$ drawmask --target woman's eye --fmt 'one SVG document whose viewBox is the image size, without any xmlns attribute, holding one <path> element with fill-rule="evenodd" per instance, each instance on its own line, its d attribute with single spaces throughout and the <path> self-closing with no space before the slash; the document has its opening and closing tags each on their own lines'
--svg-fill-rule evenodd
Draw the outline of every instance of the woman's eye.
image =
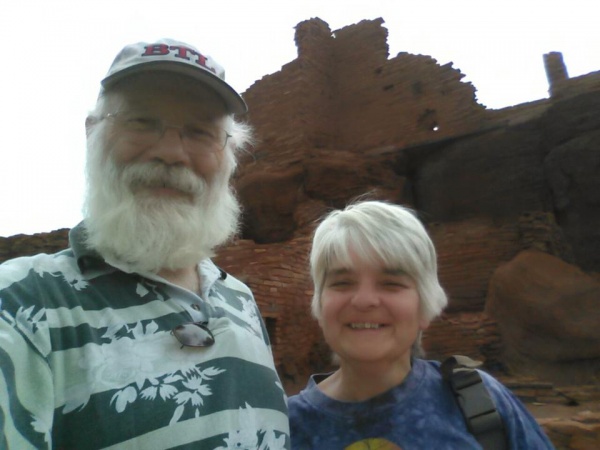
<svg viewBox="0 0 600 450">
<path fill-rule="evenodd" d="M 351 284 L 351 282 L 347 280 L 337 280 L 336 281 L 332 281 L 330 284 L 329 282 L 329 286 L 334 287 L 339 287 L 350 286 Z"/>
<path fill-rule="evenodd" d="M 385 286 L 391 288 L 406 288 L 407 286 L 407 284 L 405 282 L 401 281 L 387 281 L 382 284 Z"/>
</svg>

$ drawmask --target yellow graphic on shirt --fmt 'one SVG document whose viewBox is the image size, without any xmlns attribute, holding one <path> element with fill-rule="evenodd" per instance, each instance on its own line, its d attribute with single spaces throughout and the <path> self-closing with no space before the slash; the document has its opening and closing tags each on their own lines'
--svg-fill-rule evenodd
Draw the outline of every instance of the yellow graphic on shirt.
<svg viewBox="0 0 600 450">
<path fill-rule="evenodd" d="M 369 439 L 363 440 L 347 446 L 344 450 L 402 450 L 400 447 L 383 438 L 371 438 Z"/>
</svg>

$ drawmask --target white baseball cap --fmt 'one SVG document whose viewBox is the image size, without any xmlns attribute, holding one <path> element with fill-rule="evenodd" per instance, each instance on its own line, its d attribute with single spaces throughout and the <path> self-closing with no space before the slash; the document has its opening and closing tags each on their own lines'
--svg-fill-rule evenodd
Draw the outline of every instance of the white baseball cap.
<svg viewBox="0 0 600 450">
<path fill-rule="evenodd" d="M 104 88 L 108 88 L 116 82 L 133 74 L 153 71 L 172 72 L 192 77 L 216 92 L 224 101 L 230 113 L 239 114 L 247 112 L 247 106 L 245 102 L 235 89 L 225 82 L 225 70 L 209 56 L 201 53 L 194 47 L 184 43 L 170 39 L 162 39 L 152 43 L 139 42 L 124 47 L 114 60 L 106 76 L 101 83 Z"/>
</svg>

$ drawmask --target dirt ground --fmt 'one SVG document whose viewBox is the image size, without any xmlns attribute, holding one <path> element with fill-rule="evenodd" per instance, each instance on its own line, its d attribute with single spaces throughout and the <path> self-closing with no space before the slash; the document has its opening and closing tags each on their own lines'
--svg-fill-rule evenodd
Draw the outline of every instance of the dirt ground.
<svg viewBox="0 0 600 450">
<path fill-rule="evenodd" d="M 600 413 L 600 402 L 591 401 L 589 402 L 583 402 L 576 406 L 536 403 L 526 403 L 524 404 L 536 419 L 557 418 L 566 419 L 570 418 L 579 413 L 588 411 Z"/>
</svg>

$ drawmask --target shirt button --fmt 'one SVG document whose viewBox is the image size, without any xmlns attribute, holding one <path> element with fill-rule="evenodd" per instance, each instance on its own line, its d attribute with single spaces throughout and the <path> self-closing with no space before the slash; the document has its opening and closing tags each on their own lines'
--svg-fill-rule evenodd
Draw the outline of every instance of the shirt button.
<svg viewBox="0 0 600 450">
<path fill-rule="evenodd" d="M 192 308 L 195 310 L 200 311 L 200 306 L 197 304 L 192 304 Z"/>
</svg>

